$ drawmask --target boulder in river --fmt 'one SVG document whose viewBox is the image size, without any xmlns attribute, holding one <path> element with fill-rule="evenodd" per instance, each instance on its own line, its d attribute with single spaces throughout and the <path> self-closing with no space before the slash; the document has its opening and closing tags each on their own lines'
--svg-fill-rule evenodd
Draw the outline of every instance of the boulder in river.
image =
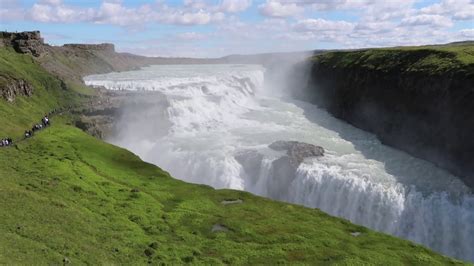
<svg viewBox="0 0 474 266">
<path fill-rule="evenodd" d="M 297 167 L 303 162 L 305 158 L 314 157 L 319 157 L 324 155 L 324 148 L 311 144 L 295 141 L 281 141 L 276 141 L 269 145 L 269 148 L 278 151 L 285 151 L 286 154 L 272 161 L 269 169 L 262 171 L 265 167 L 261 164 L 265 156 L 256 150 L 244 150 L 236 154 L 235 159 L 241 164 L 247 178 L 246 184 L 255 187 L 264 184 L 266 195 L 274 199 L 283 200 L 288 200 L 282 195 L 286 195 L 289 188 L 296 177 Z"/>
<path fill-rule="evenodd" d="M 283 141 L 279 140 L 281 141 L 276 141 L 269 145 L 269 149 L 270 148 L 277 151 L 286 151 L 289 158 L 289 162 L 293 167 L 297 168 L 305 158 L 312 157 L 319 157 L 324 155 L 324 150 L 322 147 L 311 144 L 295 141 Z"/>
</svg>

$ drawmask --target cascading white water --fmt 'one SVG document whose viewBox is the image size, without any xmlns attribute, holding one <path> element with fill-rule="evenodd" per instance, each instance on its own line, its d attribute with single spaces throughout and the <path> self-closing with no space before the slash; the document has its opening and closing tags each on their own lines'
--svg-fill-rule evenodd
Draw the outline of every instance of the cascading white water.
<svg viewBox="0 0 474 266">
<path fill-rule="evenodd" d="M 115 133 L 108 141 L 131 150 L 147 161 L 154 163 L 167 170 L 175 177 L 191 182 L 208 184 L 217 188 L 231 188 L 249 191 L 257 194 L 321 209 L 333 215 L 343 217 L 355 223 L 421 243 L 445 254 L 474 262 L 474 197 L 458 178 L 433 165 L 381 144 L 375 137 L 334 118 L 322 110 L 310 104 L 281 98 L 272 94 L 271 88 L 264 89 L 264 68 L 252 65 L 198 65 L 176 66 L 154 66 L 136 71 L 90 76 L 85 78 L 86 84 L 105 87 L 112 90 L 152 90 L 161 94 L 146 94 L 148 103 L 125 108 Z M 284 154 L 269 149 L 268 145 L 277 140 L 295 140 L 322 146 L 326 151 L 325 156 L 306 160 L 294 173 L 284 176 L 275 171 L 275 161 Z"/>
</svg>

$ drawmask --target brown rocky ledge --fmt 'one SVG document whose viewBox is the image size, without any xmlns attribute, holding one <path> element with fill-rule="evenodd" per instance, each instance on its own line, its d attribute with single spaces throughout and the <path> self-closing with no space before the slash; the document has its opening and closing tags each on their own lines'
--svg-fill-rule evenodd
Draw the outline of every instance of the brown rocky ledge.
<svg viewBox="0 0 474 266">
<path fill-rule="evenodd" d="M 0 98 L 2 98 L 10 102 L 13 102 L 17 96 L 31 96 L 34 90 L 33 86 L 26 81 L 22 79 L 16 80 L 5 77 L 0 76 Z"/>
<path fill-rule="evenodd" d="M 103 139 L 112 132 L 120 110 L 124 103 L 124 101 L 127 96 L 128 92 L 114 91 L 107 90 L 104 88 L 95 88 L 97 91 L 97 96 L 93 97 L 89 102 L 85 104 L 82 108 L 74 110 L 73 112 L 79 115 L 79 116 L 75 123 L 77 127 L 94 136 Z"/>
</svg>

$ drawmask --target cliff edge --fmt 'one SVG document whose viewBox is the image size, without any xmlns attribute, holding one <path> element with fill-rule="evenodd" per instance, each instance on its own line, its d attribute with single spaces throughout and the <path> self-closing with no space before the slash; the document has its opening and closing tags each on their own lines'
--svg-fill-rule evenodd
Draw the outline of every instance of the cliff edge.
<svg viewBox="0 0 474 266">
<path fill-rule="evenodd" d="M 346 52 L 335 52 L 319 55 L 312 58 L 313 62 L 309 83 L 305 91 L 298 95 L 326 109 L 335 116 L 365 130 L 375 133 L 383 143 L 405 151 L 415 156 L 432 162 L 460 176 L 469 187 L 474 188 L 474 120 L 474 42 L 464 42 L 442 46 L 436 46 L 362 50 Z"/>
</svg>

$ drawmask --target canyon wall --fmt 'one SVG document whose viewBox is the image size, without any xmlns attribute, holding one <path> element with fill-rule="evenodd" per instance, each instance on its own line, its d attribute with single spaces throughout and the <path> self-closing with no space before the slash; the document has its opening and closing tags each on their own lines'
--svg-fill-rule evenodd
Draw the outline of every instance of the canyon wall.
<svg viewBox="0 0 474 266">
<path fill-rule="evenodd" d="M 441 47 L 392 49 L 378 49 L 328 53 L 312 57 L 313 62 L 308 86 L 302 91 L 295 91 L 297 97 L 314 103 L 327 110 L 336 117 L 346 121 L 360 128 L 376 134 L 383 143 L 405 151 L 415 156 L 432 162 L 462 177 L 467 185 L 474 188 L 474 45 L 468 43 Z"/>
</svg>

